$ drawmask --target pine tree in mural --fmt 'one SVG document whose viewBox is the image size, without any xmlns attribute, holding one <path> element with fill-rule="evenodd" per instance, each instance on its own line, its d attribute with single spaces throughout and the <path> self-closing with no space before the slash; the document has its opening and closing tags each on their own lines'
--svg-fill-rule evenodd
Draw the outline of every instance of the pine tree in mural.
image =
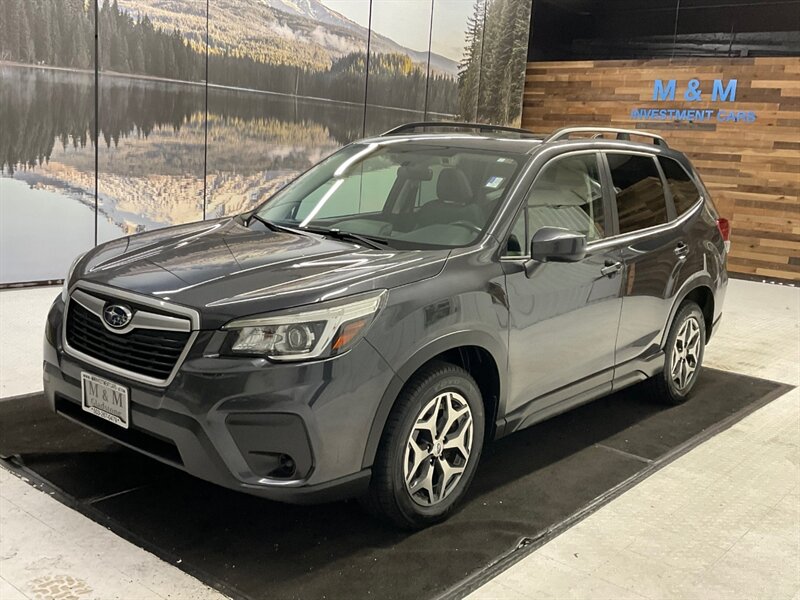
<svg viewBox="0 0 800 600">
<path fill-rule="evenodd" d="M 459 91 L 459 110 L 461 117 L 467 120 L 475 120 L 477 108 L 477 99 L 479 91 L 481 64 L 481 55 L 483 47 L 483 36 L 485 0 L 476 0 L 473 7 L 473 13 L 468 19 L 465 35 L 466 44 L 462 61 L 459 65 L 458 83 Z"/>
<path fill-rule="evenodd" d="M 2 0 L 2 7 L 0 29 L 0 60 L 4 60 L 32 64 L 41 64 L 77 68 L 89 68 L 92 63 L 93 48 L 91 47 L 94 31 L 90 7 L 81 0 Z"/>
<path fill-rule="evenodd" d="M 526 58 L 531 2 L 527 0 L 477 0 L 467 26 L 465 55 L 459 70 L 459 107 L 462 118 L 502 124 L 518 122 L 520 116 Z"/>
</svg>

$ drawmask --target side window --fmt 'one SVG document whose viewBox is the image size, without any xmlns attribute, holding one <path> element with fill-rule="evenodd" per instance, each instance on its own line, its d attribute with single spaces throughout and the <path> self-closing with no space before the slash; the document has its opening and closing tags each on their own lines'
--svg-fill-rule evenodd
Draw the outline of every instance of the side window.
<svg viewBox="0 0 800 600">
<path fill-rule="evenodd" d="M 658 159 L 663 170 L 670 190 L 672 195 L 677 214 L 679 216 L 684 213 L 700 200 L 700 192 L 685 169 L 676 161 L 672 159 L 661 156 Z"/>
<path fill-rule="evenodd" d="M 616 193 L 617 210 L 619 219 L 620 233 L 624 234 L 654 226 L 668 223 L 666 201 L 661 179 L 654 158 L 649 156 L 615 153 L 607 153 L 612 180 Z"/>
<path fill-rule="evenodd" d="M 521 210 L 512 228 L 507 241 L 504 256 L 517 257 L 524 256 L 529 254 L 529 245 L 530 241 L 527 236 L 526 232 L 525 217 L 525 212 Z"/>
<path fill-rule="evenodd" d="M 546 226 L 559 227 L 584 234 L 589 241 L 604 238 L 604 210 L 597 155 L 593 153 L 568 156 L 551 161 L 537 177 L 527 197 L 529 234 L 532 236 L 539 229 Z"/>
</svg>

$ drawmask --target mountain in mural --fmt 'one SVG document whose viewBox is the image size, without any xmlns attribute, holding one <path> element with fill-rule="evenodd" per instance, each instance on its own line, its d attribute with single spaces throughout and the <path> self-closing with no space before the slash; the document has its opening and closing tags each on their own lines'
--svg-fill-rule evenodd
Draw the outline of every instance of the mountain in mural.
<svg viewBox="0 0 800 600">
<path fill-rule="evenodd" d="M 315 22 L 330 25 L 343 27 L 354 26 L 359 27 L 353 21 L 345 17 L 339 13 L 329 8 L 317 0 L 254 0 L 275 9 L 296 16 L 300 16 L 308 18 Z"/>
<path fill-rule="evenodd" d="M 336 59 L 354 52 L 363 52 L 366 48 L 368 32 L 366 28 L 315 0 L 212 0 L 210 7 L 209 51 L 213 54 L 230 54 L 273 64 L 289 65 L 320 70 L 329 68 Z M 192 0 L 117 0 L 120 8 L 132 15 L 147 15 L 156 26 L 169 30 L 177 29 L 188 39 L 199 47 L 204 43 L 206 25 L 205 10 Z M 415 64 L 427 66 L 428 52 L 407 48 L 389 38 L 373 32 L 370 42 L 373 54 L 406 54 Z M 431 70 L 454 77 L 458 69 L 458 60 L 431 53 Z"/>
</svg>

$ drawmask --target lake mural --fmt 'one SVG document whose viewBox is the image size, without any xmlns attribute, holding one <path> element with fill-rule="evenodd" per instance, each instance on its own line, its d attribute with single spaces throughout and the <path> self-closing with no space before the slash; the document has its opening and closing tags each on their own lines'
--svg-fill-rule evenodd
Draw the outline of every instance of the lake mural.
<svg viewBox="0 0 800 600">
<path fill-rule="evenodd" d="M 530 2 L 523 0 L 209 0 L 175 0 L 25 0 L 5 0 L 0 33 L 0 285 L 60 279 L 74 255 L 110 239 L 160 227 L 243 212 L 266 199 L 297 174 L 348 142 L 409 121 L 462 119 L 518 124 L 526 58 L 515 56 L 527 44 Z M 513 82 L 500 84 L 498 69 Z M 99 34 L 95 53 L 94 30 Z"/>
</svg>

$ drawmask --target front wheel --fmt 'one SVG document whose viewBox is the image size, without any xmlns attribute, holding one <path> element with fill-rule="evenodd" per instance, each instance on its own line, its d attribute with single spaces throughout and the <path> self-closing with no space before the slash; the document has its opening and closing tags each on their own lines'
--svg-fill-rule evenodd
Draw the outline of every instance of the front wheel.
<svg viewBox="0 0 800 600">
<path fill-rule="evenodd" d="M 484 409 L 481 394 L 473 378 L 463 369 L 453 364 L 438 362 L 428 366 L 413 376 L 399 396 L 387 422 L 374 464 L 370 487 L 365 503 L 370 511 L 405 529 L 418 529 L 446 519 L 453 511 L 470 484 L 482 450 L 484 431 Z"/>
<path fill-rule="evenodd" d="M 664 369 L 649 380 L 650 389 L 657 400 L 669 404 L 676 405 L 685 402 L 696 383 L 702 367 L 706 337 L 705 321 L 702 312 L 697 304 L 688 300 L 680 308 L 673 321 L 665 346 L 665 362 Z"/>
</svg>

